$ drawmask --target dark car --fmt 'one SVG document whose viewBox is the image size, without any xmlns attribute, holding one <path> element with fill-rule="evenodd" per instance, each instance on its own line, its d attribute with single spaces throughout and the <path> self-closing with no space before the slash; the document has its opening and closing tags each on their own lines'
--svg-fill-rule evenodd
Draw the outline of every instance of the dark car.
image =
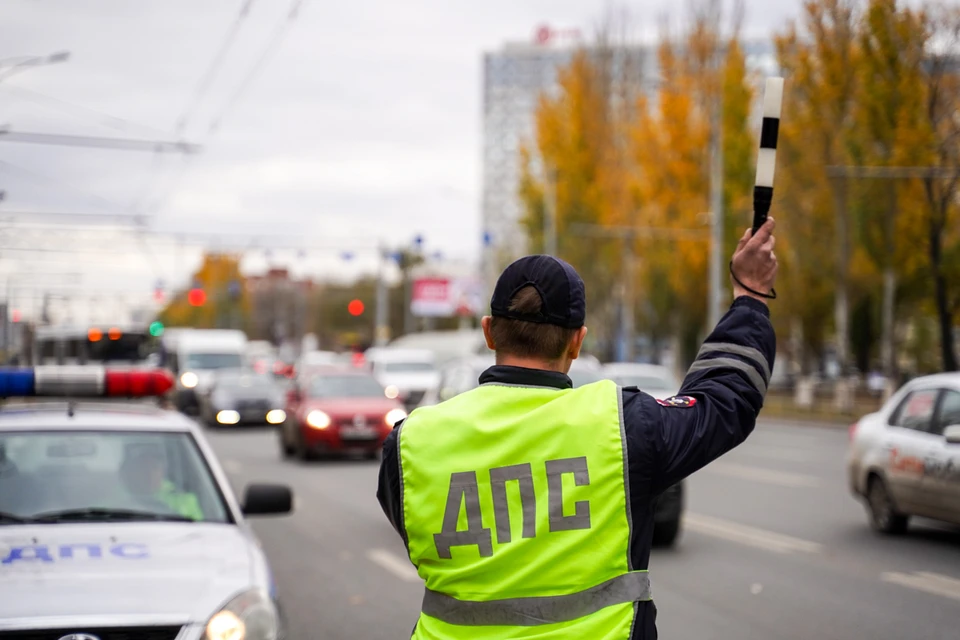
<svg viewBox="0 0 960 640">
<path fill-rule="evenodd" d="M 493 355 L 486 356 L 474 356 L 456 360 L 450 363 L 442 370 L 437 394 L 429 399 L 433 403 L 446 400 L 458 394 L 477 387 L 479 383 L 479 376 L 485 369 L 494 364 Z M 659 498 L 655 513 L 654 545 L 664 547 L 672 547 L 679 537 L 684 507 L 684 486 L 682 482 L 668 488 Z M 588 359 L 574 361 L 569 374 L 574 387 L 578 387 L 598 381 L 605 378 L 604 371 Z"/>
<path fill-rule="evenodd" d="M 217 426 L 281 424 L 285 419 L 283 391 L 271 375 L 242 370 L 225 370 L 216 374 L 208 393 L 201 398 L 201 419 L 210 426 Z"/>
<path fill-rule="evenodd" d="M 389 397 L 383 386 L 369 373 L 353 369 L 329 369 L 299 377 L 287 396 L 286 419 L 279 431 L 280 444 L 284 456 L 307 460 L 322 454 L 331 455 L 359 453 L 371 458 L 376 457 L 393 426 L 407 415 L 399 399 Z"/>
</svg>

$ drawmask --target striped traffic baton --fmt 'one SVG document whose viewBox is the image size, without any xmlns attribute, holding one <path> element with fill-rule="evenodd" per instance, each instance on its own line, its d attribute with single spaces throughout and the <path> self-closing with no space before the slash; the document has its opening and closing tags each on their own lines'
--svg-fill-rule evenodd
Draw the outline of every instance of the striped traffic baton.
<svg viewBox="0 0 960 640">
<path fill-rule="evenodd" d="M 783 78 L 774 77 L 766 79 L 763 107 L 761 132 L 754 193 L 754 207 L 753 232 L 755 233 L 766 221 L 772 200 L 776 162 L 776 152 L 784 83 Z"/>
</svg>

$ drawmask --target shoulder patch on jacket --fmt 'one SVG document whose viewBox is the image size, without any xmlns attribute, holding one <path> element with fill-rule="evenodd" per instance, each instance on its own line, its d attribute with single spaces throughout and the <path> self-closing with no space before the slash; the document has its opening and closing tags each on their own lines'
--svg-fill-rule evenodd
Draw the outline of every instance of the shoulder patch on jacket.
<svg viewBox="0 0 960 640">
<path fill-rule="evenodd" d="M 695 398 L 688 396 L 674 396 L 664 399 L 657 399 L 657 403 L 664 407 L 685 408 L 693 407 L 697 402 Z"/>
</svg>

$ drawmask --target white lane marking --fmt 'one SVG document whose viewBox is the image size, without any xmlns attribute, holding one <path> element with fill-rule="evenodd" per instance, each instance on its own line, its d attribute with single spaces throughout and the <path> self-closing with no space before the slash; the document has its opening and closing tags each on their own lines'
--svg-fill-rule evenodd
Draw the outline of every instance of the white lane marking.
<svg viewBox="0 0 960 640">
<path fill-rule="evenodd" d="M 241 463 L 235 460 L 229 459 L 222 462 L 225 470 L 229 473 L 240 473 L 242 469 Z"/>
<path fill-rule="evenodd" d="M 881 577 L 883 581 L 960 601 L 960 580 L 930 572 L 916 572 L 912 574 L 893 572 L 884 572 Z"/>
<path fill-rule="evenodd" d="M 815 487 L 820 485 L 820 480 L 814 476 L 803 474 L 780 471 L 732 463 L 716 462 L 705 467 L 704 471 L 746 480 L 789 487 Z"/>
<path fill-rule="evenodd" d="M 420 582 L 421 579 L 416 570 L 409 561 L 399 557 L 391 552 L 381 549 L 372 549 L 367 552 L 367 558 L 400 579 L 409 582 Z"/>
<path fill-rule="evenodd" d="M 784 447 L 768 446 L 750 446 L 748 445 L 736 450 L 736 453 L 752 457 L 782 461 L 799 462 L 805 462 L 810 461 L 814 458 L 808 453 L 794 449 Z"/>
<path fill-rule="evenodd" d="M 786 535 L 768 531 L 708 516 L 688 512 L 684 517 L 684 523 L 687 528 L 695 532 L 777 553 L 817 553 L 823 548 L 820 544 Z"/>
</svg>

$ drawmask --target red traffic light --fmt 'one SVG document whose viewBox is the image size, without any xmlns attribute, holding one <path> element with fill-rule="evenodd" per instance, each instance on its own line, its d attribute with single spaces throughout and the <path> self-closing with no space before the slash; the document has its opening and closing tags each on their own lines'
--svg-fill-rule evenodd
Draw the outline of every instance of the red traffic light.
<svg viewBox="0 0 960 640">
<path fill-rule="evenodd" d="M 353 316 L 359 316 L 363 314 L 365 307 L 362 301 L 355 299 L 348 304 L 348 312 Z"/>
<path fill-rule="evenodd" d="M 206 294 L 204 290 L 200 288 L 194 288 L 189 291 L 188 296 L 188 301 L 191 306 L 197 307 L 201 306 L 205 303 L 206 299 Z"/>
</svg>

